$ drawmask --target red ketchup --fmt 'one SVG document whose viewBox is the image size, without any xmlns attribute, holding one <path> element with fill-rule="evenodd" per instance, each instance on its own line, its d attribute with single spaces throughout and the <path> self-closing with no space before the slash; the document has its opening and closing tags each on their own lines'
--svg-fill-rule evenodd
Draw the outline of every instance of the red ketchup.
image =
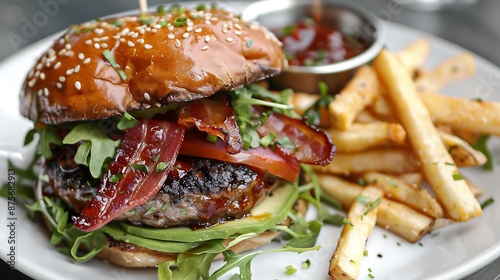
<svg viewBox="0 0 500 280">
<path fill-rule="evenodd" d="M 317 23 L 313 19 L 305 18 L 305 19 L 293 25 L 288 26 L 278 30 L 273 30 L 273 32 L 283 44 L 283 48 L 290 65 L 301 66 L 316 66 L 329 64 L 346 60 L 356 56 L 363 52 L 367 48 L 367 44 L 359 38 L 347 36 L 336 29 L 332 27 Z"/>
</svg>

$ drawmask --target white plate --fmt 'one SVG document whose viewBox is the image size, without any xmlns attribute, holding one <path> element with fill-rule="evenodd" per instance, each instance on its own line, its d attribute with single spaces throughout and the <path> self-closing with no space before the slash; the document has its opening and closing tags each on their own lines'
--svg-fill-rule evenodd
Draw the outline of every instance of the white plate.
<svg viewBox="0 0 500 280">
<path fill-rule="evenodd" d="M 494 139 L 489 144 L 495 159 L 495 172 L 485 172 L 478 168 L 463 169 L 463 173 L 484 189 L 485 193 L 481 201 L 493 196 L 497 202 L 487 208 L 482 216 L 462 224 L 457 224 L 438 230 L 439 234 L 435 236 L 427 236 L 421 240 L 422 245 L 409 243 L 394 235 L 378 228 L 374 230 L 368 242 L 367 248 L 369 255 L 363 259 L 360 275 L 360 279 L 368 279 L 369 268 L 376 279 L 459 279 L 479 269 L 500 256 L 500 189 L 497 184 L 500 173 L 500 140 Z M 49 245 L 49 238 L 43 229 L 29 220 L 23 207 L 19 205 L 16 210 L 16 235 L 17 241 L 16 268 L 31 277 L 37 279 L 67 280 L 72 279 L 156 279 L 156 269 L 124 269 L 96 260 L 83 264 L 76 264 Z M 18 114 L 18 94 L 23 78 L 39 55 L 48 47 L 51 41 L 46 39 L 16 54 L 0 64 L 0 87 L 2 91 L 2 101 L 0 105 L 0 121 L 1 125 L 0 146 L 0 156 L 10 152 L 15 158 L 20 157 L 22 138 L 32 124 Z M 254 279 L 328 279 L 327 273 L 328 263 L 342 229 L 329 226 L 325 226 L 319 237 L 318 242 L 322 247 L 320 251 L 301 254 L 287 253 L 259 255 L 252 263 Z M 475 77 L 455 83 L 444 90 L 445 94 L 499 101 L 500 75 L 499 69 L 477 56 L 478 73 Z M 433 47 L 426 67 L 431 67 L 448 58 L 465 50 L 440 39 L 394 23 L 387 23 L 388 48 L 394 50 L 399 50 L 407 43 L 417 38 L 426 36 L 430 40 Z M 2 226 L 0 233 L 0 254 L 2 259 L 6 260 L 8 251 L 8 231 L 5 226 L 7 222 L 7 203 L 5 199 L 0 199 L 0 219 Z M 3 158 L 0 162 L 0 181 L 5 181 L 7 172 Z M 299 269 L 297 273 L 289 276 L 284 273 L 287 265 L 292 265 Z M 311 260 L 311 266 L 308 270 L 300 269 L 301 261 Z M 222 262 L 215 262 L 214 267 L 220 266 Z"/>
</svg>

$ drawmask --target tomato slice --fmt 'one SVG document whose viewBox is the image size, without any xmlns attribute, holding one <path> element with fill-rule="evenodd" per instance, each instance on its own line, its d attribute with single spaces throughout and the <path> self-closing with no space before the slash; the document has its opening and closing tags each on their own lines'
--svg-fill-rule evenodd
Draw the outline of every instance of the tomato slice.
<svg viewBox="0 0 500 280">
<path fill-rule="evenodd" d="M 99 228 L 120 215 L 127 212 L 136 206 L 143 204 L 156 195 L 167 178 L 168 174 L 173 168 L 184 137 L 185 127 L 181 125 L 161 120 L 141 120 L 140 123 L 126 131 L 115 158 L 110 164 L 96 193 L 82 211 L 79 217 L 74 218 L 75 228 L 88 232 Z"/>
<path fill-rule="evenodd" d="M 298 162 L 292 158 L 288 157 L 284 157 L 279 155 L 269 148 L 259 147 L 247 150 L 242 149 L 238 154 L 230 154 L 226 152 L 225 143 L 219 139 L 215 142 L 206 141 L 206 134 L 193 130 L 185 133 L 186 134 L 179 153 L 183 155 L 193 156 L 205 158 L 209 158 L 234 163 L 239 163 L 254 167 L 289 181 L 293 182 L 297 180 L 300 172 L 300 167 Z"/>
</svg>

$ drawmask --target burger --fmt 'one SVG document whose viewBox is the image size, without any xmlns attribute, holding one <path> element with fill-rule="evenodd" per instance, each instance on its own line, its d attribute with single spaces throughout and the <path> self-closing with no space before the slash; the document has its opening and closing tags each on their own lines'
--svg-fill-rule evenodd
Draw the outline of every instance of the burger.
<svg viewBox="0 0 500 280">
<path fill-rule="evenodd" d="M 246 23 L 230 12 L 213 7 L 184 8 L 174 5 L 169 9 L 159 8 L 156 13 L 101 19 L 70 27 L 38 60 L 26 78 L 20 98 L 21 114 L 34 121 L 34 129 L 28 133 L 28 141 L 38 134 L 38 160 L 39 174 L 34 187 L 37 201 L 28 209 L 42 213 L 52 234 L 51 244 L 63 246 L 76 261 L 85 261 L 95 256 L 125 267 L 161 266 L 167 271 L 183 269 L 183 261 L 192 257 L 210 261 L 217 256 L 256 248 L 276 237 L 283 226 L 293 225 L 299 215 L 296 211 L 302 170 L 308 165 L 325 165 L 331 162 L 336 150 L 328 135 L 298 118 L 286 103 L 286 93 L 274 94 L 254 83 L 280 73 L 287 65 L 280 43 L 269 31 L 255 23 Z"/>
</svg>

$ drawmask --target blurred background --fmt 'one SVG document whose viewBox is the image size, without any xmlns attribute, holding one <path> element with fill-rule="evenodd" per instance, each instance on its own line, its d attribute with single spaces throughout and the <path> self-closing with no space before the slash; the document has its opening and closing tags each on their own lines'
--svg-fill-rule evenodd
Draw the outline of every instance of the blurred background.
<svg viewBox="0 0 500 280">
<path fill-rule="evenodd" d="M 458 6 L 450 5 L 450 0 L 395 0 L 404 5 L 396 5 L 390 0 L 350 0 L 363 6 L 382 19 L 406 25 L 440 37 L 463 47 L 483 57 L 496 65 L 500 66 L 500 7 L 500 0 L 459 0 Z M 100 1 L 90 0 L 86 1 L 70 0 L 0 0 L 0 62 L 33 43 L 52 34 L 60 31 L 71 25 L 115 13 L 138 8 L 137 0 L 112 0 Z M 467 280 L 498 279 L 500 275 L 500 258 L 493 263 L 464 279 Z M 2 279 L 29 279 L 20 273 L 10 271 L 7 265 L 2 261 L 0 265 L 0 274 Z M 153 0 L 148 0 L 149 6 L 172 3 L 179 1 Z M 422 1 L 432 5 L 423 6 L 414 1 Z M 442 9 L 438 9 L 442 3 L 445 3 Z M 250 2 L 233 0 L 240 3 Z"/>
</svg>

